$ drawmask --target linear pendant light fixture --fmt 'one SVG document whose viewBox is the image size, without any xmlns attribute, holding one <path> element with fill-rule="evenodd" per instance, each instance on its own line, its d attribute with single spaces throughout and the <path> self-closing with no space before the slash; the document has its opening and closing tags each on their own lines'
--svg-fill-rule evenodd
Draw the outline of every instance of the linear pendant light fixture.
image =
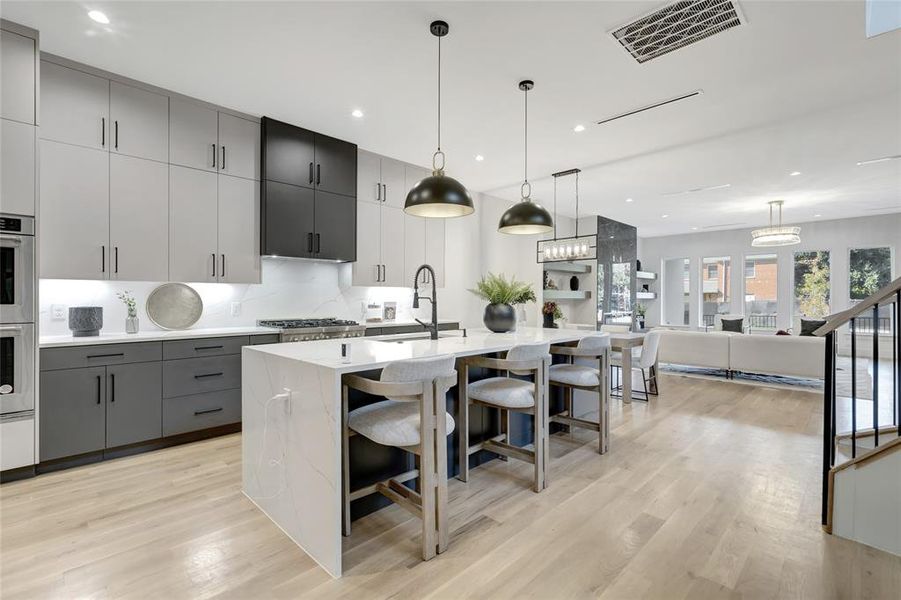
<svg viewBox="0 0 901 600">
<path fill-rule="evenodd" d="M 553 174 L 554 180 L 554 236 L 550 239 L 539 240 L 537 246 L 537 260 L 539 264 L 552 262 L 595 259 L 597 255 L 597 246 L 598 238 L 597 234 L 579 235 L 579 177 L 580 169 L 574 168 Z M 575 175 L 575 236 L 558 238 L 556 225 L 557 221 L 557 185 L 559 178 Z"/>
<path fill-rule="evenodd" d="M 441 38 L 449 33 L 449 25 L 443 21 L 435 21 L 430 24 L 430 32 L 438 38 L 438 53 L 437 134 L 438 144 L 432 160 L 433 174 L 417 182 L 408 193 L 405 201 L 404 212 L 411 215 L 430 218 L 451 218 L 469 215 L 474 212 L 473 201 L 467 189 L 455 179 L 445 174 L 445 155 L 441 149 Z M 438 161 L 440 155 L 440 166 Z"/>
<path fill-rule="evenodd" d="M 524 124 L 525 123 L 524 181 L 521 187 L 521 200 L 505 211 L 499 220 L 498 231 L 502 233 L 522 235 L 527 235 L 543 233 L 553 230 L 554 226 L 552 217 L 546 209 L 531 200 L 531 186 L 528 180 L 527 172 L 528 162 L 528 91 L 534 88 L 534 82 L 530 80 L 524 80 L 519 83 L 518 88 L 524 92 L 525 104 Z"/>
<path fill-rule="evenodd" d="M 800 234 L 801 228 L 797 226 L 783 226 L 782 221 L 782 207 L 785 201 L 779 200 L 768 202 L 770 211 L 769 220 L 770 223 L 768 227 L 756 229 L 752 231 L 752 247 L 774 247 L 794 245 L 800 243 Z M 773 220 L 773 210 L 775 206 L 778 210 L 778 224 L 774 225 Z"/>
</svg>

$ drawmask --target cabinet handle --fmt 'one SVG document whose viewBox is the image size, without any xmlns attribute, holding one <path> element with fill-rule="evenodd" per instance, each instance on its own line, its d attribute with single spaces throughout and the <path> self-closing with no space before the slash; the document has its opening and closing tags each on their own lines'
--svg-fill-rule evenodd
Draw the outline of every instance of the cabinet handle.
<svg viewBox="0 0 901 600">
<path fill-rule="evenodd" d="M 221 272 L 220 277 L 226 277 L 226 261 L 225 254 L 221 254 Z"/>
<path fill-rule="evenodd" d="M 222 376 L 224 372 L 214 372 L 216 373 L 211 373 L 195 375 L 194 376 L 195 379 L 199 379 L 213 377 Z"/>
<path fill-rule="evenodd" d="M 197 347 L 195 346 L 194 350 L 196 351 L 209 350 L 218 349 L 222 349 L 225 347 L 222 345 L 213 345 L 211 346 L 203 346 Z"/>
<path fill-rule="evenodd" d="M 124 356 L 124 353 L 108 353 L 110 354 L 105 354 L 89 355 L 85 358 L 89 359 L 102 358 L 120 357 Z"/>
<path fill-rule="evenodd" d="M 217 164 L 217 160 L 216 144 L 214 143 L 215 144 L 211 144 L 212 150 L 212 168 L 216 168 Z"/>
<path fill-rule="evenodd" d="M 220 408 L 209 409 L 198 411 L 194 411 L 194 415 L 196 416 L 213 413 L 219 412 L 223 410 L 223 408 L 219 407 Z"/>
<path fill-rule="evenodd" d="M 101 245 L 102 251 L 102 258 L 101 271 L 105 273 L 105 245 Z"/>
<path fill-rule="evenodd" d="M 379 182 L 376 185 L 377 195 L 377 199 L 376 197 L 377 202 L 382 202 L 382 186 Z"/>
<path fill-rule="evenodd" d="M 385 266 L 383 263 L 382 268 L 382 282 L 386 282 L 387 272 L 386 264 Z"/>
<path fill-rule="evenodd" d="M 221 147 L 221 170 L 226 170 L 226 148 L 223 144 Z"/>
<path fill-rule="evenodd" d="M 118 120 L 114 121 L 114 145 L 115 149 L 118 149 L 118 133 L 119 129 L 118 124 Z"/>
<path fill-rule="evenodd" d="M 101 136 L 102 134 L 101 145 L 103 147 L 105 147 L 105 117 L 101 117 Z"/>
<path fill-rule="evenodd" d="M 110 396 L 110 400 L 111 402 L 115 402 L 115 375 L 111 373 L 110 376 L 111 391 Z"/>
<path fill-rule="evenodd" d="M 312 253 L 313 251 L 313 235 L 312 233 L 308 233 L 308 252 Z"/>
<path fill-rule="evenodd" d="M 316 186 L 320 185 L 321 179 L 321 164 L 317 164 L 316 167 Z"/>
<path fill-rule="evenodd" d="M 114 247 L 114 272 L 118 274 L 118 247 Z"/>
<path fill-rule="evenodd" d="M 216 264 L 217 262 L 215 253 L 211 253 L 212 259 L 212 277 L 216 278 Z"/>
<path fill-rule="evenodd" d="M 321 249 L 320 242 L 320 234 L 316 232 L 315 237 L 315 253 L 320 253 L 320 247 Z"/>
<path fill-rule="evenodd" d="M 381 275 L 380 265 L 377 264 L 373 266 L 376 266 L 376 282 L 380 282 L 380 273 Z"/>
<path fill-rule="evenodd" d="M 314 171 L 313 162 L 309 162 L 309 184 L 313 185 L 314 178 L 314 174 L 313 176 Z"/>
<path fill-rule="evenodd" d="M 101 387 L 102 385 L 101 376 L 98 375 L 96 378 L 97 380 L 97 402 L 98 406 L 102 402 L 101 395 Z"/>
<path fill-rule="evenodd" d="M 382 202 L 387 202 L 387 186 L 386 184 L 382 184 L 382 185 L 384 192 L 382 195 Z"/>
</svg>

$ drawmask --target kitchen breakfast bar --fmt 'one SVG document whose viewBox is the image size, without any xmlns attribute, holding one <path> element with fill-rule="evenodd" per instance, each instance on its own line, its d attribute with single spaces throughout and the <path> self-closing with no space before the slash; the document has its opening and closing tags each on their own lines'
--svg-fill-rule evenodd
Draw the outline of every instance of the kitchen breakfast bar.
<svg viewBox="0 0 901 600">
<path fill-rule="evenodd" d="M 598 332 L 562 329 L 522 328 L 514 332 L 499 334 L 484 329 L 470 330 L 465 338 L 460 332 L 445 332 L 438 340 L 391 337 L 345 340 L 329 340 L 244 347 L 242 352 L 243 492 L 296 543 L 334 577 L 342 575 L 342 376 L 351 372 L 376 378 L 380 369 L 391 362 L 445 355 L 461 357 L 502 353 L 517 345 L 541 342 L 568 344 Z M 394 454 L 379 459 L 380 446 L 363 441 L 349 452 L 354 463 L 363 463 L 354 476 L 365 485 L 386 474 L 384 470 L 404 471 L 407 458 Z M 471 438 L 496 434 L 498 419 L 480 407 L 472 407 L 469 420 Z M 456 432 L 448 438 L 448 477 L 454 472 Z M 530 442 L 528 427 L 512 425 L 511 435 L 522 443 Z M 455 386 L 447 393 L 447 412 L 457 416 L 457 390 Z M 364 405 L 381 399 L 370 396 L 350 398 L 350 404 Z M 490 372 L 470 369 L 472 380 L 490 376 Z M 361 507 L 368 513 L 382 505 Z M 496 456 L 482 451 L 484 461 Z M 342 357 L 342 344 L 347 352 Z"/>
</svg>

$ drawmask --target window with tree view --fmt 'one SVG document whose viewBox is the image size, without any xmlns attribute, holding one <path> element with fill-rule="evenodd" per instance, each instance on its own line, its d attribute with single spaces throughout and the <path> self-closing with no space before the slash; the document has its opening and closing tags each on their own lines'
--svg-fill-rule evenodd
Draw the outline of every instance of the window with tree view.
<svg viewBox="0 0 901 600">
<path fill-rule="evenodd" d="M 800 317 L 821 319 L 830 314 L 830 256 L 829 251 L 803 251 L 794 253 L 794 316 Z"/>
<path fill-rule="evenodd" d="M 850 299 L 853 303 L 864 299 L 890 283 L 892 279 L 892 252 L 890 247 L 877 247 L 851 249 L 849 255 L 849 277 Z M 858 333 L 872 332 L 874 326 L 883 334 L 889 334 L 891 330 L 890 305 L 879 307 L 876 320 L 872 315 L 862 315 L 856 319 Z"/>
</svg>

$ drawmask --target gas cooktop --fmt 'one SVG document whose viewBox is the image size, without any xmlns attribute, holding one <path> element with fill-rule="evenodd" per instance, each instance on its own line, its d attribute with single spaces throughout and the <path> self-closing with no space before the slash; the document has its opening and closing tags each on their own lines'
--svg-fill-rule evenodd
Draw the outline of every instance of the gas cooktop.
<svg viewBox="0 0 901 600">
<path fill-rule="evenodd" d="M 307 319 L 285 319 L 259 320 L 257 325 L 281 329 L 279 341 L 288 342 L 355 337 L 361 337 L 365 335 L 365 326 L 354 321 L 331 318 L 309 318 Z"/>
<path fill-rule="evenodd" d="M 257 322 L 259 326 L 269 327 L 281 329 L 293 329 L 312 328 L 342 326 L 359 326 L 357 322 L 349 320 L 342 320 L 334 318 L 309 318 L 307 319 L 291 319 L 261 320 Z"/>
</svg>

